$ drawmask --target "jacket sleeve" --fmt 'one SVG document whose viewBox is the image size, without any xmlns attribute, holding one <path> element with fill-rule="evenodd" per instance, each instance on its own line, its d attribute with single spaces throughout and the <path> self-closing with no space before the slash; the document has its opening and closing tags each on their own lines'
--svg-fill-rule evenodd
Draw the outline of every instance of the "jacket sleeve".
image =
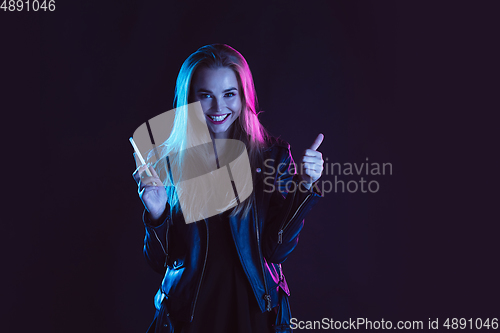
<svg viewBox="0 0 500 333">
<path fill-rule="evenodd" d="M 295 165 L 288 144 L 288 148 L 276 167 L 276 173 L 274 179 L 274 185 L 268 212 L 265 222 L 263 240 L 263 252 L 265 257 L 268 262 L 277 263 L 282 263 L 294 249 L 298 243 L 299 235 L 304 223 L 304 218 L 312 208 L 323 195 L 316 182 L 308 189 L 303 185 L 296 171 Z"/>
<path fill-rule="evenodd" d="M 166 216 L 161 224 L 157 226 L 152 225 L 146 210 L 144 210 L 143 217 L 143 221 L 145 228 L 145 233 L 143 253 L 148 264 L 157 272 L 161 274 L 165 274 L 166 267 L 168 246 L 167 245 L 167 235 L 169 227 L 169 223 L 171 218 L 169 214 Z"/>
</svg>

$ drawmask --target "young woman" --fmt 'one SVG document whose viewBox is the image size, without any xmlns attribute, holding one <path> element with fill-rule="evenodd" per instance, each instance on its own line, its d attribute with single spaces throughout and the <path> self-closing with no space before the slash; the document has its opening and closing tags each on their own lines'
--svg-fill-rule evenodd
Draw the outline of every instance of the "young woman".
<svg viewBox="0 0 500 333">
<path fill-rule="evenodd" d="M 301 168 L 295 169 L 288 143 L 268 135 L 258 119 L 257 99 L 252 76 L 246 61 L 239 52 L 227 45 L 213 44 L 201 48 L 187 58 L 183 64 L 177 79 L 174 104 L 176 111 L 172 130 L 167 140 L 158 147 L 159 157 L 153 165 L 142 165 L 132 174 L 139 187 L 139 195 L 145 207 L 143 218 L 146 234 L 144 242 L 144 254 L 151 267 L 165 277 L 155 298 L 156 314 L 148 332 L 290 332 L 290 311 L 288 303 L 289 290 L 281 266 L 297 244 L 305 216 L 322 195 L 315 183 L 320 177 L 323 169 L 323 159 L 317 150 L 324 136 L 319 134 L 312 146 L 304 152 Z M 185 105 L 200 102 L 214 148 L 206 157 L 217 162 L 216 168 L 224 167 L 221 158 L 225 140 L 236 139 L 244 143 L 251 171 L 252 193 L 222 213 L 187 224 L 181 208 L 178 193 L 197 192 L 192 188 L 188 190 L 171 178 L 161 179 L 158 174 L 170 174 L 175 162 L 180 170 L 188 163 L 181 156 L 173 161 L 167 158 L 186 147 L 186 141 L 189 131 Z M 147 168 L 152 176 L 146 175 Z"/>
</svg>

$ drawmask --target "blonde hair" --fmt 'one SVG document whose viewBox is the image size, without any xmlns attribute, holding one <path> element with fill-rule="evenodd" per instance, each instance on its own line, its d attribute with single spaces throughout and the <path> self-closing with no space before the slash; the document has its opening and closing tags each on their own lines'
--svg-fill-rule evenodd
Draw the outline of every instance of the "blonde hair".
<svg viewBox="0 0 500 333">
<path fill-rule="evenodd" d="M 214 68 L 231 68 L 237 77 L 242 104 L 242 110 L 237 120 L 230 126 L 230 138 L 239 140 L 246 144 L 251 170 L 253 171 L 262 161 L 262 154 L 267 145 L 268 133 L 258 119 L 258 103 L 252 75 L 249 67 L 244 57 L 232 47 L 224 44 L 210 44 L 202 47 L 188 57 L 182 65 L 177 78 L 175 90 L 174 106 L 176 113 L 171 133 L 167 140 L 157 148 L 158 157 L 157 162 L 153 165 L 158 173 L 167 174 L 171 166 L 178 170 L 182 170 L 182 164 L 184 160 L 182 152 L 186 148 L 188 127 L 187 104 L 192 100 L 191 91 L 191 81 L 197 69 L 201 67 Z M 248 198 L 237 205 L 231 212 L 231 216 L 238 214 L 247 215 L 255 202 L 255 196 L 253 191 Z M 172 214 L 174 207 L 179 210 L 178 199 L 174 186 L 167 186 L 168 202 Z M 168 160 L 168 154 L 176 153 L 177 158 L 173 161 Z M 176 163 L 174 167 L 167 164 Z M 163 185 L 167 185 L 167 177 Z"/>
</svg>

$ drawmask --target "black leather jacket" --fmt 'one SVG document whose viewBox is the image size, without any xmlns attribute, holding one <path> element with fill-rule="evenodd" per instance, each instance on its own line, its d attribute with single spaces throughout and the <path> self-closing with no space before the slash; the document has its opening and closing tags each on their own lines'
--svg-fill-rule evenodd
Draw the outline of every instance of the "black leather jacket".
<svg viewBox="0 0 500 333">
<path fill-rule="evenodd" d="M 245 217 L 238 216 L 230 218 L 230 227 L 237 251 L 247 277 L 262 312 L 271 310 L 282 302 L 279 296 L 280 287 L 286 294 L 286 298 L 290 293 L 280 266 L 297 245 L 304 218 L 310 209 L 315 205 L 322 194 L 317 186 L 313 186 L 308 190 L 301 184 L 294 168 L 289 144 L 279 139 L 273 139 L 269 148 L 265 151 L 263 164 L 254 171 L 254 188 L 256 199 L 256 207 Z M 196 302 L 204 272 L 209 244 L 207 220 L 186 224 L 181 214 L 168 215 L 159 226 L 152 226 L 146 211 L 143 216 L 146 233 L 144 241 L 144 254 L 147 261 L 154 270 L 165 275 L 161 287 L 155 298 L 155 305 L 158 313 L 163 305 L 171 318 L 188 322 L 193 320 L 196 310 Z M 290 312 L 283 309 L 277 313 L 284 318 L 278 318 L 277 323 L 283 325 L 282 329 L 288 331 Z M 280 327 L 274 327 L 278 332 Z"/>
</svg>

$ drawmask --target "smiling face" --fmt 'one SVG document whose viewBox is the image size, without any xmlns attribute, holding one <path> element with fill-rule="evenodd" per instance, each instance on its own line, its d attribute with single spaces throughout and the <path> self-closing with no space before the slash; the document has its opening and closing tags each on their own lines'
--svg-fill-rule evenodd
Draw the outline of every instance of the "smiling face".
<svg viewBox="0 0 500 333">
<path fill-rule="evenodd" d="M 238 81 L 235 72 L 231 69 L 226 67 L 214 69 L 203 67 L 196 70 L 191 83 L 192 91 L 191 97 L 194 102 L 198 101 L 200 102 L 207 121 L 208 128 L 213 137 L 218 139 L 229 137 L 229 130 L 231 126 L 241 113 L 242 105 Z"/>
</svg>

